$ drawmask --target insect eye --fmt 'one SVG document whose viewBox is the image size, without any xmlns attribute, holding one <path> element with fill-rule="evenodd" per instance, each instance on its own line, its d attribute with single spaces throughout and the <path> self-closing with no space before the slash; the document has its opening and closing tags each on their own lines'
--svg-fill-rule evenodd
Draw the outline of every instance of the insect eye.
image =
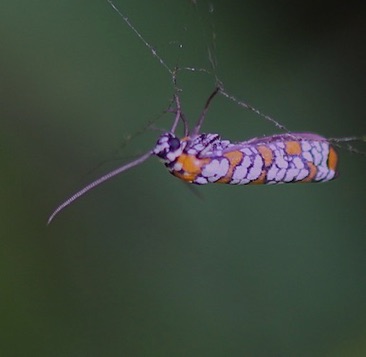
<svg viewBox="0 0 366 357">
<path fill-rule="evenodd" d="M 180 148 L 180 140 L 177 138 L 170 138 L 168 142 L 170 150 L 173 151 L 178 150 L 176 149 Z"/>
</svg>

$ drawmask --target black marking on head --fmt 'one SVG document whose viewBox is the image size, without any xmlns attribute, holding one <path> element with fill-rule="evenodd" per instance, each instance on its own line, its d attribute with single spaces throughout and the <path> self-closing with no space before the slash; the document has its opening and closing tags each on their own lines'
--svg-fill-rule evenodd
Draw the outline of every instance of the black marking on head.
<svg viewBox="0 0 366 357">
<path fill-rule="evenodd" d="M 174 151 L 178 149 L 179 147 L 180 149 L 181 144 L 180 140 L 176 137 L 172 137 L 168 139 L 169 151 Z"/>
<path fill-rule="evenodd" d="M 154 149 L 154 154 L 160 158 L 166 163 L 170 163 L 176 160 L 176 158 L 183 152 L 182 146 L 182 142 L 174 135 L 170 133 L 165 133 L 160 136 Z"/>
</svg>

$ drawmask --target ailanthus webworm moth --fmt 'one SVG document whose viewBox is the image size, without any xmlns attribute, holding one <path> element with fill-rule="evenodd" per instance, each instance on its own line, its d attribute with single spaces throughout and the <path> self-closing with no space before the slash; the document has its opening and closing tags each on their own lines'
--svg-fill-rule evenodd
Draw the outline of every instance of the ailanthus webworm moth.
<svg viewBox="0 0 366 357">
<path fill-rule="evenodd" d="M 176 115 L 170 130 L 160 135 L 154 147 L 138 158 L 104 175 L 78 191 L 55 209 L 48 219 L 48 225 L 61 210 L 92 189 L 113 177 L 142 163 L 152 156 L 157 156 L 164 164 L 172 175 L 188 183 L 200 185 L 215 183 L 238 185 L 279 184 L 290 183 L 327 182 L 337 177 L 338 155 L 334 146 L 338 143 L 365 139 L 353 137 L 334 139 L 329 139 L 314 133 L 292 133 L 272 118 L 265 115 L 253 107 L 236 99 L 225 91 L 221 82 L 217 80 L 218 85 L 209 97 L 195 126 L 190 130 L 188 123 L 182 111 L 176 83 L 176 76 L 178 69 L 172 70 L 137 30 L 130 21 L 114 4 L 111 0 L 106 0 L 158 60 L 163 67 L 171 74 L 176 91 L 171 106 L 167 111 Z M 254 138 L 241 142 L 233 142 L 221 139 L 220 134 L 202 133 L 201 129 L 211 101 L 218 93 L 270 121 L 286 133 Z M 176 135 L 177 127 L 182 122 L 184 129 L 184 136 L 180 138 Z M 189 70 L 196 70 L 193 68 L 185 68 Z"/>
</svg>

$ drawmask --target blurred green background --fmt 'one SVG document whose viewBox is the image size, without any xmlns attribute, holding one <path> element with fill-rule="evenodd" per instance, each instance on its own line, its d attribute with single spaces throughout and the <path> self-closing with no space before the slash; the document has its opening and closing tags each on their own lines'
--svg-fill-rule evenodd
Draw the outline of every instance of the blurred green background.
<svg viewBox="0 0 366 357">
<path fill-rule="evenodd" d="M 57 204 L 88 182 L 153 146 L 159 132 L 150 130 L 121 147 L 126 138 L 164 111 L 173 93 L 169 74 L 105 1 L 76 0 L 50 1 L 3 0 L 0 5 L 0 123 L 1 127 L 0 284 L 0 356 L 366 356 L 366 157 L 341 151 L 340 179 L 326 184 L 249 187 L 214 185 L 198 188 L 205 198 L 201 201 L 153 159 L 103 185 L 67 209 L 47 228 L 46 219 Z M 216 35 L 217 70 L 228 91 L 276 118 L 293 131 L 312 131 L 330 137 L 366 134 L 365 105 L 366 81 L 365 8 L 361 2 L 338 3 L 327 1 L 213 1 L 214 12 L 210 15 L 206 1 L 161 0 L 149 1 L 115 0 L 117 4 L 172 68 L 176 65 L 209 68 L 207 49 L 213 30 Z M 275 126 L 221 97 L 214 101 L 203 130 L 218 133 L 234 141 L 276 132 Z M 179 77 L 184 111 L 193 123 L 214 86 L 213 75 L 183 72 Z M 172 117 L 166 116 L 155 125 L 167 129 Z"/>
</svg>

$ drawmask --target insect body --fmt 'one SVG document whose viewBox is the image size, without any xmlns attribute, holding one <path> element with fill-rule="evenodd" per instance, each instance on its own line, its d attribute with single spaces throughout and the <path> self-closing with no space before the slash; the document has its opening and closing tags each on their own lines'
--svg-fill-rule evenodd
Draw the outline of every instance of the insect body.
<svg viewBox="0 0 366 357">
<path fill-rule="evenodd" d="M 243 142 L 233 143 L 228 140 L 222 140 L 218 134 L 211 134 L 199 133 L 210 103 L 214 96 L 222 90 L 218 86 L 208 99 L 196 125 L 190 133 L 188 124 L 181 110 L 179 95 L 174 95 L 175 110 L 167 110 L 176 114 L 171 130 L 161 135 L 154 148 L 138 158 L 106 174 L 80 190 L 56 208 L 49 218 L 48 223 L 62 210 L 85 193 L 113 177 L 135 166 L 139 165 L 152 156 L 158 156 L 173 175 L 189 183 L 201 185 L 211 183 L 223 183 L 235 185 L 260 184 L 275 184 L 297 182 L 322 182 L 329 181 L 336 177 L 338 156 L 330 141 L 320 135 L 309 133 L 289 133 L 259 138 L 254 138 Z M 175 133 L 179 122 L 183 123 L 185 136 L 180 140 Z"/>
<path fill-rule="evenodd" d="M 227 140 L 222 140 L 218 134 L 201 134 L 193 138 L 186 137 L 181 140 L 171 133 L 165 133 L 159 139 L 153 153 L 158 156 L 173 175 L 187 182 L 201 185 L 211 183 L 223 183 L 236 185 L 257 184 L 275 184 L 295 182 L 323 182 L 331 180 L 336 177 L 337 159 L 337 154 L 335 150 L 327 140 L 319 135 L 307 133 L 297 133 L 278 135 L 260 138 L 255 138 L 245 142 L 233 143 Z"/>
<path fill-rule="evenodd" d="M 354 137 L 335 139 L 327 139 L 319 135 L 310 133 L 290 133 L 286 128 L 270 117 L 225 92 L 219 80 L 217 87 L 210 96 L 193 130 L 189 130 L 187 121 L 182 112 L 178 94 L 180 90 L 176 86 L 176 74 L 179 69 L 171 70 L 153 48 L 132 25 L 128 18 L 119 11 L 111 0 L 107 0 L 112 7 L 150 50 L 164 68 L 171 74 L 175 90 L 174 99 L 174 110 L 170 106 L 167 111 L 175 114 L 175 119 L 170 130 L 160 136 L 155 146 L 140 157 L 104 175 L 81 189 L 57 207 L 48 219 L 48 225 L 58 213 L 77 199 L 92 189 L 115 176 L 136 166 L 155 155 L 161 159 L 171 174 L 186 182 L 201 185 L 211 183 L 223 183 L 235 185 L 260 184 L 275 184 L 297 182 L 325 182 L 334 179 L 337 175 L 337 168 L 338 156 L 331 142 L 339 143 L 358 140 Z M 283 134 L 251 139 L 243 142 L 233 143 L 227 140 L 222 140 L 218 134 L 206 134 L 199 132 L 205 118 L 210 102 L 218 92 L 227 98 L 265 118 L 279 128 L 287 132 Z M 177 128 L 179 123 L 183 123 L 184 135 L 180 140 L 176 135 Z"/>
</svg>

